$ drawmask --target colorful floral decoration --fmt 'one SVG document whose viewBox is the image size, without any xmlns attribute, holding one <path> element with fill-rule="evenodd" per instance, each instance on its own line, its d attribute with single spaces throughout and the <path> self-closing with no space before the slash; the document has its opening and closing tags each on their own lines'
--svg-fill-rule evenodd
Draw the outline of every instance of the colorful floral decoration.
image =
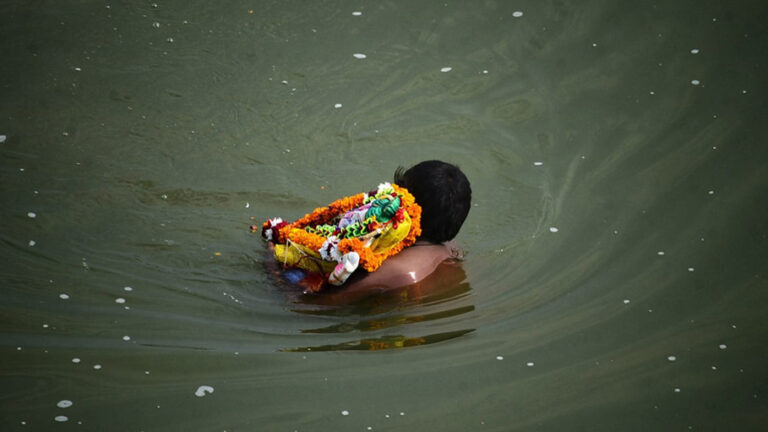
<svg viewBox="0 0 768 432">
<path fill-rule="evenodd" d="M 379 268 L 384 261 L 414 243 L 420 234 L 421 207 L 416 203 L 414 197 L 404 188 L 388 183 L 381 183 L 376 190 L 343 198 L 317 209 L 292 223 L 286 222 L 279 218 L 268 219 L 262 226 L 261 233 L 264 239 L 275 243 L 274 256 L 285 267 L 297 267 L 313 273 L 322 273 L 326 280 L 333 285 L 340 285 L 360 266 L 370 273 Z M 257 226 L 251 226 L 253 233 L 258 231 Z"/>
</svg>

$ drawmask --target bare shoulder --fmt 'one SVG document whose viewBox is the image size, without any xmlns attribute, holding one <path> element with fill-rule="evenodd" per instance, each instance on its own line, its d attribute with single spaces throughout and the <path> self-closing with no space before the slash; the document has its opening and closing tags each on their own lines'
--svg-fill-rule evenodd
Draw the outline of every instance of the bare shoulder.
<svg viewBox="0 0 768 432">
<path fill-rule="evenodd" d="M 347 288 L 351 290 L 362 289 L 382 289 L 397 288 L 418 282 L 433 273 L 442 262 L 455 256 L 454 250 L 455 246 L 451 243 L 441 244 L 417 243 L 385 261 L 375 272 L 365 275 L 351 282 Z"/>
</svg>

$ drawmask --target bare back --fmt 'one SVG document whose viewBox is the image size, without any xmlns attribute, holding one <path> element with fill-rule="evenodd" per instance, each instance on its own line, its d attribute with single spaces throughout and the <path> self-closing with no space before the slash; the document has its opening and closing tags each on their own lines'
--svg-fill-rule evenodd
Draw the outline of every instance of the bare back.
<svg viewBox="0 0 768 432">
<path fill-rule="evenodd" d="M 349 281 L 344 288 L 346 291 L 367 290 L 384 290 L 401 287 L 419 282 L 434 272 L 443 261 L 457 256 L 453 242 L 449 242 L 442 244 L 437 244 L 417 242 L 417 243 L 385 261 L 375 272 L 359 276 Z"/>
</svg>

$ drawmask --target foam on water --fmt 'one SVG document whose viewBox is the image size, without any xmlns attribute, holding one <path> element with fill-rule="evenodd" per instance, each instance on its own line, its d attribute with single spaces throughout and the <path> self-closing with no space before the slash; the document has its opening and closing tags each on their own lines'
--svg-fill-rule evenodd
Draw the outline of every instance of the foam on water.
<svg viewBox="0 0 768 432">
<path fill-rule="evenodd" d="M 203 397 L 214 392 L 214 388 L 212 386 L 204 385 L 200 385 L 195 392 L 195 396 L 199 397 Z"/>
</svg>

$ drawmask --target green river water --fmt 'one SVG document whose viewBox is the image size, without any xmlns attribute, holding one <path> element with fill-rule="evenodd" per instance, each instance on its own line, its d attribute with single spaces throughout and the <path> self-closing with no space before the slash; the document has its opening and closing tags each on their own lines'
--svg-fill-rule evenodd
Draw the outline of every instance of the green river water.
<svg viewBox="0 0 768 432">
<path fill-rule="evenodd" d="M 761 1 L 332 1 L 4 1 L 0 10 L 0 431 L 765 431 L 768 427 L 768 280 L 768 137 L 766 3 Z M 306 296 L 269 275 L 265 244 L 247 227 L 276 215 L 291 220 L 332 201 L 391 180 L 394 169 L 435 158 L 458 164 L 473 183 L 473 207 L 456 241 L 468 253 L 462 266 L 424 281 L 431 293 L 420 298 L 406 289 L 340 305 L 323 296 Z"/>
</svg>

